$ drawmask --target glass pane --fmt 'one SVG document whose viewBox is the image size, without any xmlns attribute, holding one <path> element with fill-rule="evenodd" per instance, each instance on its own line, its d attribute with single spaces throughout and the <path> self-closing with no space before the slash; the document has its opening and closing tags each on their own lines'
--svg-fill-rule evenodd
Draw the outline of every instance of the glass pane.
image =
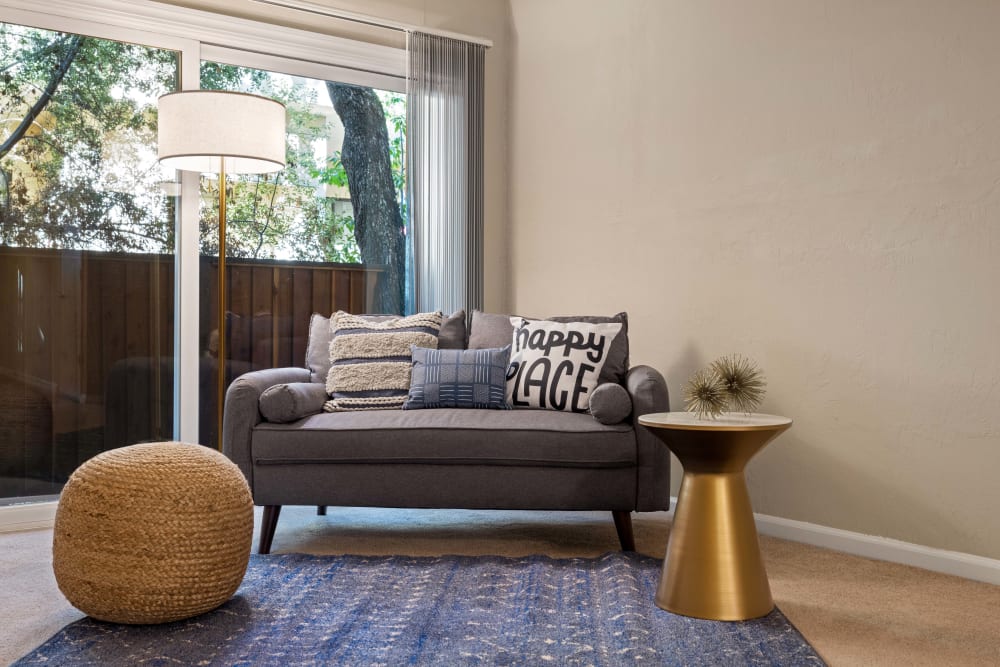
<svg viewBox="0 0 1000 667">
<path fill-rule="evenodd" d="M 71 472 L 84 460 L 103 450 L 149 439 L 171 439 L 173 430 L 174 222 L 176 203 L 156 158 L 156 98 L 176 88 L 179 54 L 125 43 L 0 23 L 0 280 L 0 483 L 0 496 L 8 502 L 57 494 Z"/>
<path fill-rule="evenodd" d="M 204 61 L 201 67 L 201 87 L 254 93 L 282 101 L 287 107 L 287 168 L 275 175 L 230 175 L 227 184 L 226 368 L 228 381 L 249 370 L 304 365 L 309 319 L 314 311 L 328 316 L 335 311 L 402 314 L 409 309 L 405 183 L 405 98 L 402 94 Z M 207 174 L 201 179 L 201 331 L 205 358 L 215 360 L 218 349 L 218 269 L 219 179 Z M 216 443 L 217 378 L 203 374 L 200 422 L 202 443 Z"/>
</svg>

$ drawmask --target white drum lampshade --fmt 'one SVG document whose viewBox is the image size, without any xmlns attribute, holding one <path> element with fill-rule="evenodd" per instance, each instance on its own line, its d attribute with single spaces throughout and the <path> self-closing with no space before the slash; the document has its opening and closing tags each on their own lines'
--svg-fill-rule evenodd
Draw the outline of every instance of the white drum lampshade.
<svg viewBox="0 0 1000 667">
<path fill-rule="evenodd" d="M 219 173 L 223 157 L 225 172 L 233 174 L 264 173 L 279 171 L 285 167 L 285 106 L 278 101 L 254 95 L 235 92 L 211 90 L 196 90 L 171 93 L 161 96 L 158 103 L 158 160 L 167 167 L 204 173 Z"/>
</svg>

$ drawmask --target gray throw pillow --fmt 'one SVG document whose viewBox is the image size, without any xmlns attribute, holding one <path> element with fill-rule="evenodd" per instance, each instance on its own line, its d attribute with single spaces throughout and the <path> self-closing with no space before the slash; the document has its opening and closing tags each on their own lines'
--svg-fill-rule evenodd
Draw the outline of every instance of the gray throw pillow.
<svg viewBox="0 0 1000 667">
<path fill-rule="evenodd" d="M 508 344 L 501 348 L 469 350 L 440 350 L 411 347 L 412 363 L 411 382 L 407 401 L 402 405 L 403 409 L 446 408 L 510 409 L 511 405 L 506 400 L 506 375 L 512 345 Z"/>
<path fill-rule="evenodd" d="M 580 322 L 596 324 L 603 323 L 622 323 L 621 329 L 612 341 L 598 380 L 599 385 L 608 382 L 623 384 L 629 368 L 628 316 L 625 311 L 612 316 L 561 316 L 547 318 L 551 321 L 564 323 L 571 322 Z M 492 314 L 474 310 L 471 323 L 468 349 L 499 347 L 512 341 L 514 328 L 511 324 L 509 315 Z"/>
<path fill-rule="evenodd" d="M 621 385 L 609 382 L 595 388 L 590 396 L 589 409 L 593 417 L 602 424 L 611 425 L 619 423 L 626 419 L 632 412 L 632 402 L 627 390 Z"/>
<path fill-rule="evenodd" d="M 315 312 L 310 319 L 309 334 L 306 353 L 306 366 L 310 373 L 310 381 L 314 383 L 325 383 L 330 369 L 330 329 L 329 318 Z"/>
<path fill-rule="evenodd" d="M 270 387 L 261 394 L 259 401 L 259 408 L 262 415 L 267 421 L 275 423 L 285 423 L 295 421 L 304 417 L 322 412 L 323 406 L 328 397 L 324 384 L 308 382 L 280 384 Z"/>
<path fill-rule="evenodd" d="M 510 321 L 511 315 L 486 313 L 474 309 L 471 321 L 469 336 L 468 349 L 498 348 L 511 344 L 514 328 Z"/>
<path fill-rule="evenodd" d="M 438 349 L 454 349 L 458 350 L 465 349 L 467 336 L 466 327 L 466 311 L 462 309 L 443 319 L 438 338 Z"/>
</svg>

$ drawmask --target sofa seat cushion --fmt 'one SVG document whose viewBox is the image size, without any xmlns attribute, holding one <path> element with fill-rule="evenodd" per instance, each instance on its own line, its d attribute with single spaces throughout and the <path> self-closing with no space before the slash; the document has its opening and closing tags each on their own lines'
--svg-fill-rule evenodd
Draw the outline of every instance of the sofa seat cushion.
<svg viewBox="0 0 1000 667">
<path fill-rule="evenodd" d="M 587 414 L 538 410 L 497 411 L 445 408 L 429 410 L 322 413 L 288 424 L 261 423 L 254 428 L 252 439 L 252 457 L 256 465 L 318 464 L 323 463 L 493 465 L 589 468 L 635 467 L 636 463 L 636 442 L 633 428 L 628 424 L 603 425 Z"/>
</svg>

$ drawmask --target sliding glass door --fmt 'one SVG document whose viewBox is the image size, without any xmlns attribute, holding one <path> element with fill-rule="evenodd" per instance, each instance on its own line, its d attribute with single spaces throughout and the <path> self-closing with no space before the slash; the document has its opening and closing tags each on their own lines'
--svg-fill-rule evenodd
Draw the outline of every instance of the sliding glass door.
<svg viewBox="0 0 1000 667">
<path fill-rule="evenodd" d="M 32 0 L 5 0 L 0 5 L 0 504 L 55 498 L 71 472 L 85 459 L 105 450 L 144 441 L 175 439 L 216 447 L 217 381 L 220 366 L 230 379 L 250 369 L 303 364 L 310 314 L 336 311 L 399 313 L 411 311 L 410 245 L 405 202 L 405 59 L 403 50 L 230 18 L 209 19 L 202 13 L 160 3 L 136 3 L 120 13 L 116 0 L 54 0 L 43 8 Z M 228 221 L 227 316 L 218 322 L 218 179 L 161 169 L 156 158 L 157 98 L 166 92 L 199 87 L 247 91 L 279 99 L 288 106 L 288 169 L 269 178 L 229 178 Z M 227 336 L 227 360 L 218 364 L 219 333 Z"/>
<path fill-rule="evenodd" d="M 0 503 L 54 496 L 79 463 L 103 450 L 148 439 L 170 439 L 173 434 L 174 369 L 174 260 L 177 193 L 174 174 L 163 172 L 156 160 L 156 97 L 179 88 L 179 53 L 169 50 L 0 22 Z"/>
</svg>

